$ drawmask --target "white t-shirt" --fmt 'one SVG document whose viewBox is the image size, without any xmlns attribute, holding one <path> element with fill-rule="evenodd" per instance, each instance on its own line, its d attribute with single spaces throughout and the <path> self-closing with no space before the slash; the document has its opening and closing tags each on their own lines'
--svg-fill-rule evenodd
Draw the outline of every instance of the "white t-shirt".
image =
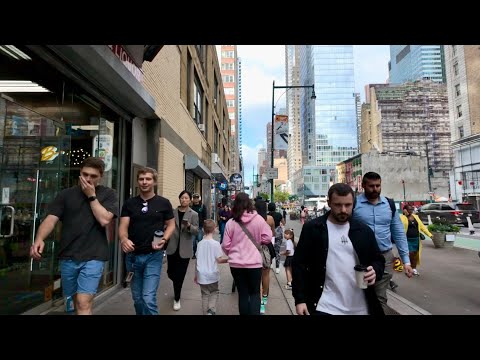
<svg viewBox="0 0 480 360">
<path fill-rule="evenodd" d="M 350 225 L 348 222 L 341 225 L 335 224 L 327 220 L 329 244 L 328 253 L 326 264 L 326 273 L 324 289 L 316 310 L 335 315 L 368 315 L 368 308 L 366 298 L 363 290 L 356 285 L 354 265 L 358 264 L 357 255 L 348 236 Z"/>
<path fill-rule="evenodd" d="M 289 254 L 286 256 L 293 256 L 294 254 L 294 245 L 291 239 L 286 239 L 286 251 L 289 251 Z"/>
<path fill-rule="evenodd" d="M 220 274 L 218 269 L 218 265 L 216 259 L 225 255 L 223 251 L 219 242 L 213 239 L 207 239 L 203 238 L 197 245 L 196 260 L 197 282 L 201 284 L 205 285 L 213 283 L 218 282 L 220 278 Z"/>
</svg>

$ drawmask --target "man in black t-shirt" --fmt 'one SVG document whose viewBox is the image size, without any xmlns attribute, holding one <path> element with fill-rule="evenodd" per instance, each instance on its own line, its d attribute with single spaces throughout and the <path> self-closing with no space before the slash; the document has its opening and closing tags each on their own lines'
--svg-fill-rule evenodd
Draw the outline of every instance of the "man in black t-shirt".
<svg viewBox="0 0 480 360">
<path fill-rule="evenodd" d="M 78 315 L 92 315 L 93 302 L 103 270 L 105 261 L 109 259 L 107 238 L 105 228 L 113 218 L 118 216 L 118 198 L 114 190 L 99 184 L 103 176 L 105 165 L 102 159 L 90 157 L 85 159 L 80 166 L 79 184 L 70 188 L 62 190 L 49 206 L 47 214 L 37 231 L 34 243 L 31 248 L 30 255 L 36 260 L 40 260 L 45 246 L 45 240 L 53 230 L 58 221 L 62 221 L 62 229 L 59 252 L 59 260 L 62 282 L 63 293 L 66 298 L 73 297 L 76 311 Z"/>
<path fill-rule="evenodd" d="M 197 246 L 198 242 L 202 240 L 203 236 L 203 224 L 207 217 L 206 207 L 202 204 L 200 194 L 194 193 L 192 196 L 192 203 L 191 209 L 198 213 L 199 222 L 198 233 L 197 235 L 193 235 L 193 240 L 192 238 L 193 246 L 193 254 L 194 254 L 192 258 L 194 259 L 196 258 L 195 253 L 196 255 Z"/>
<path fill-rule="evenodd" d="M 157 293 L 163 261 L 164 251 L 171 236 L 175 229 L 175 223 L 172 206 L 169 200 L 154 193 L 154 187 L 157 181 L 157 171 L 151 168 L 141 168 L 137 174 L 137 180 L 140 191 L 140 195 L 127 200 L 122 207 L 119 229 L 119 237 L 122 249 L 126 254 L 125 260 L 127 273 L 134 273 L 131 282 L 131 289 L 136 315 L 158 315 Z"/>
</svg>

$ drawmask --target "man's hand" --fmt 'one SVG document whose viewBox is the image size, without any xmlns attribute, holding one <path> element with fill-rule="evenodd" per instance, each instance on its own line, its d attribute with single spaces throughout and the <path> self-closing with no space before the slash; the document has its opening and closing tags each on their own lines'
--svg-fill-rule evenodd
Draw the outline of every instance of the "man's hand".
<svg viewBox="0 0 480 360">
<path fill-rule="evenodd" d="M 297 315 L 310 315 L 307 308 L 306 303 L 300 303 L 296 305 L 296 309 Z"/>
<path fill-rule="evenodd" d="M 155 250 L 161 250 L 166 244 L 168 242 L 164 239 L 166 238 L 162 238 L 158 243 L 152 242 L 152 249 Z"/>
<path fill-rule="evenodd" d="M 368 266 L 367 268 L 367 272 L 365 272 L 364 276 L 364 280 L 367 281 L 368 285 L 374 285 L 376 280 L 376 275 L 375 271 L 372 266 Z"/>
<path fill-rule="evenodd" d="M 131 252 L 135 250 L 134 244 L 131 240 L 127 238 L 127 239 L 121 241 L 121 247 L 123 252 L 127 253 Z"/>
<path fill-rule="evenodd" d="M 41 258 L 41 255 L 43 251 L 45 244 L 43 240 L 36 240 L 32 246 L 31 247 L 30 251 L 30 255 L 33 259 L 38 260 L 42 259 Z"/>
<path fill-rule="evenodd" d="M 405 273 L 408 278 L 411 278 L 413 275 L 413 270 L 410 264 L 406 265 L 404 265 L 404 267 Z"/>
<path fill-rule="evenodd" d="M 91 184 L 86 181 L 82 176 L 79 176 L 80 184 L 82 190 L 84 194 L 88 197 L 94 196 L 96 195 L 95 191 L 95 187 Z"/>
</svg>

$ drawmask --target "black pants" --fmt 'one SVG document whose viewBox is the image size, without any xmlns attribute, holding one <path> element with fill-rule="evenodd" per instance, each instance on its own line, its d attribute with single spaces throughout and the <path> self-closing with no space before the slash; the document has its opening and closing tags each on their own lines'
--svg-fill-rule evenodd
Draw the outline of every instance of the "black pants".
<svg viewBox="0 0 480 360">
<path fill-rule="evenodd" d="M 260 306 L 261 302 L 260 297 L 261 268 L 235 268 L 231 267 L 230 269 L 236 286 L 238 290 L 239 301 L 238 306 L 240 315 L 260 315 Z"/>
<path fill-rule="evenodd" d="M 174 297 L 175 301 L 179 301 L 181 296 L 181 291 L 186 273 L 189 265 L 190 258 L 181 258 L 179 254 L 179 247 L 173 255 L 167 255 L 168 266 L 167 271 L 168 277 L 172 280 L 173 284 L 174 292 Z"/>
</svg>

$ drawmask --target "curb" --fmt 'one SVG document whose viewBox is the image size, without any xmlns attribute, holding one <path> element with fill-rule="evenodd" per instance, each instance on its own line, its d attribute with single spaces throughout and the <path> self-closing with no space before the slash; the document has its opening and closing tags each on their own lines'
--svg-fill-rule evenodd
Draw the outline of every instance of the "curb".
<svg viewBox="0 0 480 360">
<path fill-rule="evenodd" d="M 400 315 L 432 315 L 432 314 L 397 294 L 387 289 L 388 306 L 394 310 Z"/>
</svg>

